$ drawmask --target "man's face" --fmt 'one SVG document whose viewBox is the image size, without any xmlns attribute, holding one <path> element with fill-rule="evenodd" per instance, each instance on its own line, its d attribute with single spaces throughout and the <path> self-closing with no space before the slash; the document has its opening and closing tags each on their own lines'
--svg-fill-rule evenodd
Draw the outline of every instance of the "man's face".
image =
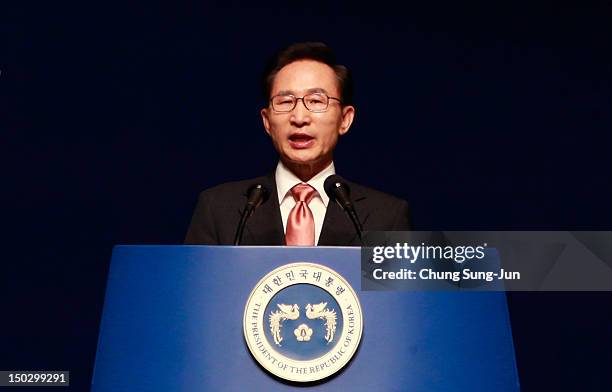
<svg viewBox="0 0 612 392">
<path fill-rule="evenodd" d="M 330 99 L 327 111 L 318 113 L 308 111 L 301 100 L 297 100 L 297 105 L 290 113 L 277 113 L 269 106 L 261 111 L 264 126 L 283 162 L 291 166 L 308 167 L 316 172 L 325 168 L 332 160 L 333 152 L 339 136 L 347 132 L 352 122 L 354 115 L 354 108 L 350 106 L 342 107 L 339 101 Z M 331 97 L 340 98 L 339 84 L 334 70 L 326 64 L 311 60 L 301 60 L 289 64 L 282 68 L 275 77 L 271 89 L 271 96 L 290 94 L 298 98 L 313 92 L 323 93 Z"/>
</svg>

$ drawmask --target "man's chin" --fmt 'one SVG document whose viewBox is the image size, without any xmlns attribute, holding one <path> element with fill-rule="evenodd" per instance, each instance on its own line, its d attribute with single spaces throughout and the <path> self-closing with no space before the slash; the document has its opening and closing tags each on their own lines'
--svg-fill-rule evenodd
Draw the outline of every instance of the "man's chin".
<svg viewBox="0 0 612 392">
<path fill-rule="evenodd" d="M 329 164 L 328 160 L 320 156 L 313 157 L 297 156 L 299 157 L 292 156 L 290 157 L 284 157 L 281 159 L 285 165 L 289 167 L 316 168 L 323 166 L 323 167 Z"/>
<path fill-rule="evenodd" d="M 312 166 L 317 165 L 320 160 L 320 159 L 308 157 L 291 157 L 289 158 L 284 160 L 285 163 L 294 166 L 301 166 L 308 167 Z"/>
</svg>

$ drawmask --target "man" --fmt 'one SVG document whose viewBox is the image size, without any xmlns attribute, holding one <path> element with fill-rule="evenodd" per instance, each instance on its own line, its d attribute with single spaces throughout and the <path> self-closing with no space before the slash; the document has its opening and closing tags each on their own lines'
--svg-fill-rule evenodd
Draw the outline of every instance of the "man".
<svg viewBox="0 0 612 392">
<path fill-rule="evenodd" d="M 347 133 L 355 117 L 355 109 L 352 105 L 351 79 L 347 67 L 336 64 L 334 54 L 326 45 L 319 43 L 297 43 L 280 52 L 272 61 L 263 79 L 263 91 L 267 106 L 260 111 L 264 127 L 280 156 L 275 172 L 263 177 L 219 185 L 201 193 L 185 240 L 186 244 L 232 245 L 247 198 L 247 189 L 254 184 L 262 184 L 270 194 L 266 201 L 255 210 L 247 222 L 242 239 L 241 245 L 295 245 L 360 246 L 360 240 L 350 219 L 335 202 L 330 200 L 323 187 L 326 178 L 334 174 L 333 153 L 339 137 Z M 355 209 L 365 231 L 410 230 L 408 204 L 404 201 L 383 193 L 347 181 Z"/>
</svg>

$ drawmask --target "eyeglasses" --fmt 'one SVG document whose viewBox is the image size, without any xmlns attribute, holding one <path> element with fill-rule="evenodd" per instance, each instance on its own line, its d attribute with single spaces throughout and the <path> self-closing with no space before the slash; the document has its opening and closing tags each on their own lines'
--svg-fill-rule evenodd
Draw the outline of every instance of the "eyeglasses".
<svg viewBox="0 0 612 392">
<path fill-rule="evenodd" d="M 291 112 L 296 106 L 298 100 L 302 100 L 303 103 L 306 109 L 312 112 L 318 113 L 327 111 L 329 104 L 329 100 L 335 100 L 341 103 L 340 99 L 334 97 L 330 97 L 322 93 L 314 93 L 305 95 L 302 97 L 296 97 L 292 95 L 279 95 L 273 96 L 270 100 L 273 111 L 283 113 Z"/>
</svg>

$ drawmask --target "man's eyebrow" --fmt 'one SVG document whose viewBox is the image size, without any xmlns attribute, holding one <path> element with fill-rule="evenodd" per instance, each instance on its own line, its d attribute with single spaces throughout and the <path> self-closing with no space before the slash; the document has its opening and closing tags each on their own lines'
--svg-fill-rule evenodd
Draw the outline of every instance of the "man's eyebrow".
<svg viewBox="0 0 612 392">
<path fill-rule="evenodd" d="M 307 90 L 306 90 L 305 94 L 319 93 L 328 94 L 326 89 L 320 88 L 312 88 Z M 281 90 L 275 95 L 292 95 L 296 96 L 295 92 L 291 90 Z"/>
<path fill-rule="evenodd" d="M 311 88 L 306 91 L 307 94 L 318 93 L 320 93 L 327 94 L 327 90 L 326 90 L 322 88 Z"/>
</svg>

